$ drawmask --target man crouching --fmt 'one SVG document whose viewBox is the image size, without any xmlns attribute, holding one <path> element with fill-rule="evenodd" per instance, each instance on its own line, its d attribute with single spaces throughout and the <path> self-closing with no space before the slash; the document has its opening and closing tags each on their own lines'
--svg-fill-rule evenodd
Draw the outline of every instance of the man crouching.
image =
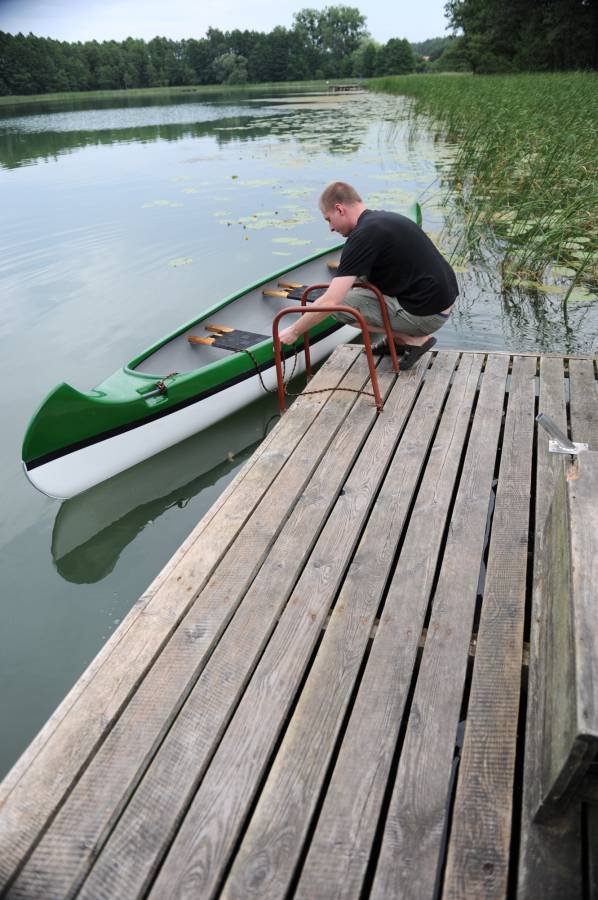
<svg viewBox="0 0 598 900">
<path fill-rule="evenodd" d="M 384 325 L 378 300 L 370 290 L 352 287 L 356 281 L 367 281 L 377 286 L 384 296 L 397 353 L 401 355 L 401 369 L 408 369 L 437 342 L 431 335 L 447 321 L 458 293 L 457 279 L 451 267 L 420 227 L 402 214 L 368 209 L 354 187 L 343 182 L 334 182 L 326 187 L 319 200 L 320 211 L 331 230 L 347 238 L 337 272 L 326 292 L 313 303 L 311 307 L 348 305 L 361 312 L 371 333 L 384 333 Z M 279 334 L 283 343 L 292 344 L 308 329 L 324 319 L 329 313 L 305 315 Z M 374 346 L 374 352 L 381 354 L 390 353 L 385 337 Z M 340 312 L 332 315 L 338 320 L 354 325 L 355 319 Z"/>
</svg>

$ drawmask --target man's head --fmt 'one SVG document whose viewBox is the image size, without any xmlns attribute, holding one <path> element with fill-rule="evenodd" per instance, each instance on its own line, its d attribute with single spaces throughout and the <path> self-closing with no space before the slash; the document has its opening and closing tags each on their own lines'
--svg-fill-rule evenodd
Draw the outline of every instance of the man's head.
<svg viewBox="0 0 598 900">
<path fill-rule="evenodd" d="M 337 232 L 345 237 L 353 230 L 361 213 L 366 209 L 360 196 L 352 186 L 343 182 L 333 182 L 327 186 L 320 197 L 319 206 L 323 216 L 328 223 L 331 231 Z"/>
</svg>

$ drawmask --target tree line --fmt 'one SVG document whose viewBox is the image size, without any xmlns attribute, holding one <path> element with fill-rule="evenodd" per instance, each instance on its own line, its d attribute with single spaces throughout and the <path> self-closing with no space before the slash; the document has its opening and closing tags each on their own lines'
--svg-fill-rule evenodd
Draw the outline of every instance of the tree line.
<svg viewBox="0 0 598 900">
<path fill-rule="evenodd" d="M 383 44 L 374 41 L 367 32 L 366 19 L 356 7 L 332 6 L 319 10 L 307 8 L 295 13 L 292 28 L 278 26 L 269 32 L 209 29 L 204 37 L 177 41 L 158 36 L 148 42 L 130 37 L 123 41 L 66 42 L 32 35 L 0 33 L 0 95 L 198 85 L 298 81 L 309 79 L 364 78 L 417 71 L 470 71 L 482 73 L 598 69 L 598 0 L 448 0 L 445 8 L 455 35 L 413 44 L 396 36 Z"/>
<path fill-rule="evenodd" d="M 123 41 L 92 41 L 72 43 L 32 35 L 0 33 L 0 95 L 213 84 L 234 84 L 356 77 L 407 73 L 416 69 L 416 57 L 407 39 L 393 38 L 383 45 L 373 41 L 366 30 L 366 20 L 356 7 L 333 6 L 320 10 L 306 8 L 296 13 L 291 29 L 278 26 L 268 33 L 245 30 L 222 31 L 211 27 L 203 38 L 177 41 L 158 36 L 148 42 L 130 37 Z"/>
<path fill-rule="evenodd" d="M 473 72 L 488 73 L 598 69 L 598 0 L 448 0 L 445 8 L 453 28 L 463 33 L 441 57 L 445 63 L 450 60 L 464 62 Z"/>
</svg>

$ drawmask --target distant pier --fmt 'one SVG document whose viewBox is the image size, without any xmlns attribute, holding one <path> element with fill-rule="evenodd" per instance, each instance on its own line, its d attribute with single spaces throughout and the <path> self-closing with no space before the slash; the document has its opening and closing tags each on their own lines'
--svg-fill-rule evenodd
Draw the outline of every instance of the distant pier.
<svg viewBox="0 0 598 900">
<path fill-rule="evenodd" d="M 332 93 L 347 93 L 364 92 L 364 86 L 358 83 L 353 83 L 349 84 L 328 84 L 328 91 Z"/>
</svg>

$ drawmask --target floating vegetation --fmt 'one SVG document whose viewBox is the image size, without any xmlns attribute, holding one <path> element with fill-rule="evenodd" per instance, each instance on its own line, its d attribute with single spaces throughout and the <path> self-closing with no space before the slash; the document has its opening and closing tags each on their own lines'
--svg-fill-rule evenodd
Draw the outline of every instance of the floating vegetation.
<svg viewBox="0 0 598 900">
<path fill-rule="evenodd" d="M 251 179 L 249 180 L 237 180 L 237 185 L 243 187 L 254 188 L 258 188 L 272 186 L 278 183 L 275 179 Z M 238 179 L 238 176 L 232 176 L 234 179 Z"/>
<path fill-rule="evenodd" d="M 405 172 L 386 172 L 388 173 L 377 174 L 373 174 L 368 177 L 373 180 L 391 181 L 394 180 L 404 182 L 405 178 Z M 411 180 L 415 180 L 415 176 L 410 175 Z"/>
<path fill-rule="evenodd" d="M 271 239 L 273 243 L 287 244 L 294 246 L 299 246 L 308 245 L 313 242 L 309 239 L 302 239 L 295 237 L 279 237 Z"/>
<path fill-rule="evenodd" d="M 457 201 L 450 224 L 458 235 L 455 253 L 483 257 L 488 250 L 502 261 L 503 286 L 561 295 L 564 300 L 592 301 L 598 299 L 598 75 L 594 73 L 571 73 L 477 77 L 446 75 L 385 78 L 373 83 L 377 89 L 411 97 L 414 101 L 409 107 L 412 134 L 416 137 L 422 123 L 429 129 L 431 119 L 436 125 L 436 139 L 447 143 L 441 171 L 445 190 Z M 565 286 L 550 283 L 557 276 L 565 279 Z M 466 222 L 457 233 L 458 221 Z"/>
<path fill-rule="evenodd" d="M 161 199 L 142 204 L 142 208 L 165 207 L 181 207 L 185 204 L 178 202 L 170 201 L 165 199 Z"/>
<path fill-rule="evenodd" d="M 315 187 L 307 186 L 309 187 L 301 186 L 295 186 L 293 187 L 288 187 L 280 190 L 280 193 L 286 196 L 295 197 L 308 197 L 315 193 L 316 189 Z"/>
<path fill-rule="evenodd" d="M 181 257 L 168 261 L 168 267 L 177 267 L 189 265 L 193 262 L 192 258 L 186 257 Z"/>
<path fill-rule="evenodd" d="M 368 192 L 364 198 L 367 205 L 371 208 L 379 209 L 384 208 L 388 209 L 392 207 L 403 210 L 413 198 L 413 194 L 398 188 L 392 188 L 385 191 Z"/>
<path fill-rule="evenodd" d="M 303 207 L 296 206 L 288 207 L 281 207 L 290 211 L 284 215 L 280 215 L 278 211 L 261 211 L 233 220 L 227 217 L 222 219 L 222 213 L 214 213 L 218 218 L 219 224 L 230 226 L 234 224 L 241 225 L 244 230 L 263 230 L 269 228 L 274 228 L 280 230 L 290 230 L 314 220 L 314 216 Z"/>
</svg>

